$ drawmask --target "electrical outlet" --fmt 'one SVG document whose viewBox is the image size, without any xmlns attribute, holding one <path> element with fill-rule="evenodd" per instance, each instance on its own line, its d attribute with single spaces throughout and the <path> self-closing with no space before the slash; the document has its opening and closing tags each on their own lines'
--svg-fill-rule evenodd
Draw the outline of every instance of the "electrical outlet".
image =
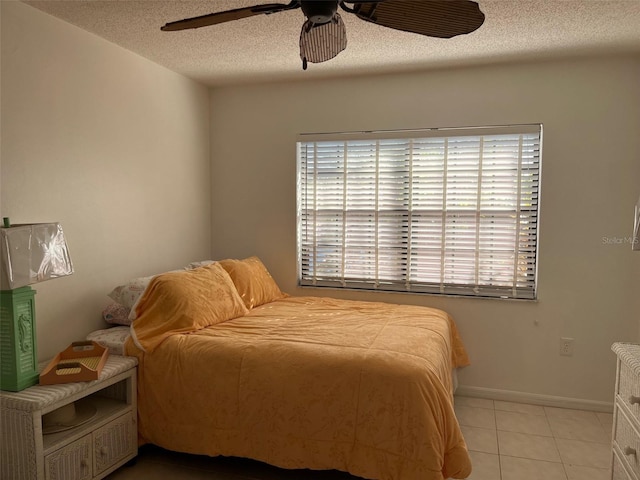
<svg viewBox="0 0 640 480">
<path fill-rule="evenodd" d="M 573 346 L 574 339 L 572 338 L 568 338 L 564 337 L 560 339 L 560 355 L 567 356 L 572 356 L 574 347 Z"/>
</svg>

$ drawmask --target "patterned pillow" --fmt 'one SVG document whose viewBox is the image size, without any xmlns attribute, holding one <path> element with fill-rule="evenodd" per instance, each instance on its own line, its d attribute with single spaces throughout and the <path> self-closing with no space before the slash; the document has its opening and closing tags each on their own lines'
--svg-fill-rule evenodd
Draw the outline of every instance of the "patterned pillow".
<svg viewBox="0 0 640 480">
<path fill-rule="evenodd" d="M 187 269 L 193 269 L 209 265 L 215 262 L 214 260 L 206 260 L 204 261 L 192 262 L 188 265 Z"/>
<path fill-rule="evenodd" d="M 99 330 L 89 333 L 86 338 L 87 340 L 91 340 L 108 349 L 110 354 L 121 355 L 125 355 L 124 349 L 124 345 L 127 339 L 130 335 L 130 327 L 120 326 L 110 328 Z"/>
<path fill-rule="evenodd" d="M 115 287 L 108 295 L 112 300 L 129 309 L 133 309 L 137 301 L 142 295 L 153 278 L 157 276 L 158 274 L 150 276 L 135 278 L 121 285 Z M 165 273 L 170 273 L 183 271 L 184 269 L 179 270 L 173 270 Z"/>
<path fill-rule="evenodd" d="M 106 322 L 110 324 L 121 325 L 130 325 L 131 321 L 129 318 L 130 309 L 116 302 L 110 304 L 105 307 L 102 313 L 103 318 Z"/>
<path fill-rule="evenodd" d="M 122 285 L 116 287 L 107 295 L 115 302 L 129 309 L 131 309 L 142 294 L 154 276 L 149 276 L 147 277 L 142 277 L 133 279 Z"/>
</svg>

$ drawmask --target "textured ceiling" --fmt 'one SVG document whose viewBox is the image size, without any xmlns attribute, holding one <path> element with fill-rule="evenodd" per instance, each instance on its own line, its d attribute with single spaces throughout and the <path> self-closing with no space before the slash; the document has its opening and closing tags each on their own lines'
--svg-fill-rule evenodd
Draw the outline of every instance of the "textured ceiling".
<svg viewBox="0 0 640 480">
<path fill-rule="evenodd" d="M 476 32 L 450 39 L 438 39 L 393 30 L 364 22 L 352 14 L 341 12 L 347 31 L 347 49 L 328 62 L 309 65 L 308 71 L 302 71 L 298 41 L 304 17 L 300 9 L 271 15 L 261 15 L 224 24 L 177 32 L 161 32 L 160 27 L 168 22 L 219 11 L 270 2 L 257 0 L 174 1 L 136 0 L 50 0 L 23 2 L 106 39 L 168 68 L 208 85 L 290 79 L 306 79 L 380 72 L 416 70 L 437 67 L 533 58 L 545 58 L 597 52 L 640 51 L 640 0 L 478 0 L 486 21 Z"/>
</svg>

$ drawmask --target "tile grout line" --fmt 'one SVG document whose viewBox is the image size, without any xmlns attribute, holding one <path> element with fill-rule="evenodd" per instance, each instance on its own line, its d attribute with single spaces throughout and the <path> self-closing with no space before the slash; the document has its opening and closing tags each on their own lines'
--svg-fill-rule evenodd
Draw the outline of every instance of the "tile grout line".
<svg viewBox="0 0 640 480">
<path fill-rule="evenodd" d="M 567 480 L 569 477 L 565 463 L 562 457 L 555 433 L 551 427 L 551 423 L 548 416 L 546 408 L 543 407 L 544 415 L 546 421 L 549 427 L 549 431 L 551 432 L 555 447 L 558 454 L 564 475 Z"/>
<path fill-rule="evenodd" d="M 500 451 L 500 444 L 498 436 L 498 432 L 497 417 L 495 406 L 495 402 L 496 401 L 492 400 L 493 409 L 494 413 L 494 422 L 496 434 L 496 439 L 498 455 L 498 464 L 499 476 L 500 480 L 503 480 L 502 476 L 502 469 L 503 471 L 502 462 L 502 455 Z"/>
</svg>

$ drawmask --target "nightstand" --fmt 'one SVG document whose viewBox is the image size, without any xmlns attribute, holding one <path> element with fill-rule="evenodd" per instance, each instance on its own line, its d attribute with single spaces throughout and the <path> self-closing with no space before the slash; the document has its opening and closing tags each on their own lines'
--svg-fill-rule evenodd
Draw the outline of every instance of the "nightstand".
<svg viewBox="0 0 640 480">
<path fill-rule="evenodd" d="M 18 392 L 0 392 L 1 434 L 0 475 L 1 479 L 22 480 L 99 480 L 137 456 L 137 433 L 136 358 L 116 355 L 110 355 L 98 380 L 45 386 L 37 385 Z M 90 419 L 78 426 L 58 432 L 44 434 L 42 416 L 74 402 L 94 412 Z M 41 371 L 48 363 L 44 362 L 39 366 Z"/>
<path fill-rule="evenodd" d="M 615 343 L 611 348 L 618 355 L 614 410 L 614 422 L 612 452 L 612 480 L 640 480 L 640 345 L 624 343 Z"/>
</svg>

